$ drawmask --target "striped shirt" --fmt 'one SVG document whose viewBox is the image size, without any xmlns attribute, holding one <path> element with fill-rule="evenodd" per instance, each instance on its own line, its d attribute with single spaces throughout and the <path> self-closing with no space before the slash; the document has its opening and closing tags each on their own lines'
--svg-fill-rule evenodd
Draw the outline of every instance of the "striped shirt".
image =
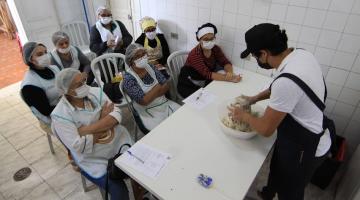
<svg viewBox="0 0 360 200">
<path fill-rule="evenodd" d="M 211 80 L 211 77 L 212 73 L 216 68 L 218 66 L 224 67 L 227 64 L 231 64 L 231 63 L 225 56 L 223 52 L 219 46 L 215 45 L 212 49 L 212 53 L 210 57 L 206 58 L 203 53 L 202 49 L 200 45 L 197 45 L 196 47 L 191 50 L 186 61 L 185 66 L 193 68 L 206 79 Z"/>
</svg>

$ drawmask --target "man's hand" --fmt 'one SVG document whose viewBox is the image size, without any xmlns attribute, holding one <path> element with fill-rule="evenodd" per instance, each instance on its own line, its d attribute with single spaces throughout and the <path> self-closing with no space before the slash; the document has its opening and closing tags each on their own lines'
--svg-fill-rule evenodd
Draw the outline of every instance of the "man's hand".
<svg viewBox="0 0 360 200">
<path fill-rule="evenodd" d="M 243 122 L 244 120 L 245 115 L 249 114 L 247 113 L 240 107 L 235 106 L 231 106 L 229 107 L 228 108 L 229 112 L 230 111 L 229 115 L 232 119 L 233 120 L 237 122 Z"/>
<path fill-rule="evenodd" d="M 239 97 L 244 99 L 249 103 L 247 104 L 252 105 L 256 103 L 257 101 L 257 97 L 255 96 L 248 96 L 242 95 Z"/>
<path fill-rule="evenodd" d="M 101 115 L 100 114 L 100 119 L 101 119 L 106 116 L 113 111 L 114 107 L 114 104 L 111 102 L 106 101 L 102 108 Z"/>
</svg>

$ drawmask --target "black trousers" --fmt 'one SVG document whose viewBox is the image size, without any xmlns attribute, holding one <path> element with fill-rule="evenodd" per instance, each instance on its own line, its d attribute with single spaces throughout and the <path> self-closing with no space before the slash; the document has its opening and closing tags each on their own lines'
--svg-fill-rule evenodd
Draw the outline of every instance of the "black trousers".
<svg viewBox="0 0 360 200">
<path fill-rule="evenodd" d="M 315 171 L 327 157 L 328 153 L 320 157 L 314 157 L 302 151 L 300 151 L 295 147 L 294 149 L 293 143 L 281 142 L 283 144 L 278 144 L 278 141 L 276 142 L 274 150 L 270 165 L 270 173 L 269 173 L 267 186 L 263 187 L 262 194 L 265 200 L 269 200 L 274 199 L 276 192 L 279 200 L 303 200 L 306 185 L 310 182 L 311 178 Z"/>
</svg>

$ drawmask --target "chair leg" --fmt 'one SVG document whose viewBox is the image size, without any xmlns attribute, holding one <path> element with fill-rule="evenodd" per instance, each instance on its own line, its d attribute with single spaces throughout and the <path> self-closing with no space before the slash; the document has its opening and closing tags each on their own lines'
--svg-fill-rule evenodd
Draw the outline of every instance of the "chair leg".
<svg viewBox="0 0 360 200">
<path fill-rule="evenodd" d="M 46 133 L 49 145 L 51 153 L 54 154 L 55 154 L 55 153 L 52 141 L 51 134 L 47 133 Z"/>
<path fill-rule="evenodd" d="M 89 191 L 86 184 L 86 179 L 81 173 L 81 180 L 84 192 L 88 192 Z"/>
<path fill-rule="evenodd" d="M 80 172 L 81 176 L 81 180 L 84 192 L 87 192 L 92 190 L 96 188 L 97 186 L 94 184 L 89 186 L 86 184 L 86 180 L 85 176 L 83 176 Z"/>
<path fill-rule="evenodd" d="M 99 190 L 101 194 L 103 200 L 107 200 L 105 197 L 106 193 L 107 192 L 103 189 L 99 187 Z"/>
</svg>

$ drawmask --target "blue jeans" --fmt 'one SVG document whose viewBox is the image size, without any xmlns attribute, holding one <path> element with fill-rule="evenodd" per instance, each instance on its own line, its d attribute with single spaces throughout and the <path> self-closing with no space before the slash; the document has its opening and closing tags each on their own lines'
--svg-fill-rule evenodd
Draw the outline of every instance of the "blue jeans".
<svg viewBox="0 0 360 200">
<path fill-rule="evenodd" d="M 109 188 L 109 192 L 111 196 L 111 200 L 129 200 L 129 195 L 128 190 L 124 181 L 122 180 L 113 180 L 109 179 L 108 186 Z M 81 172 L 88 180 L 92 182 L 99 187 L 100 187 L 105 190 L 107 175 L 102 176 L 102 177 L 96 179 L 89 176 L 86 172 L 82 171 Z"/>
</svg>

